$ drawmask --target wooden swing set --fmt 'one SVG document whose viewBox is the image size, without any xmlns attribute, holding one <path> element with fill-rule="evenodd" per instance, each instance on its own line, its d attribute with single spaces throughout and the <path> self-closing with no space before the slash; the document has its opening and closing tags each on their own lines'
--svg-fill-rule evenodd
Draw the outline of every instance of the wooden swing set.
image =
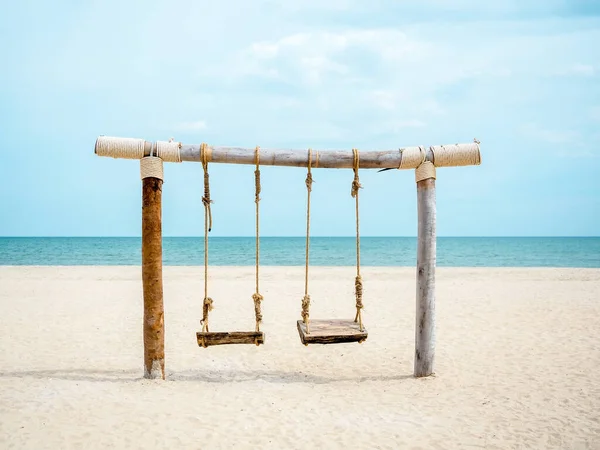
<svg viewBox="0 0 600 450">
<path fill-rule="evenodd" d="M 265 343 L 265 334 L 259 329 L 262 321 L 261 303 L 263 299 L 259 289 L 260 244 L 259 207 L 261 189 L 260 176 L 260 165 L 307 167 L 306 185 L 307 191 L 305 273 L 304 295 L 301 302 L 301 319 L 296 323 L 302 345 L 362 342 L 369 337 L 362 320 L 363 288 L 360 265 L 359 191 L 362 187 L 359 178 L 359 168 L 400 169 L 415 169 L 418 199 L 417 302 L 414 374 L 415 378 L 432 375 L 435 350 L 435 261 L 436 257 L 435 190 L 436 167 L 477 165 L 481 164 L 479 143 L 424 147 L 410 147 L 389 151 L 352 152 L 328 151 L 267 150 L 201 145 L 184 145 L 179 142 L 158 141 L 154 143 L 139 139 L 100 136 L 96 141 L 95 152 L 99 156 L 140 160 L 142 187 L 142 272 L 144 299 L 144 377 L 165 379 L 164 360 L 164 320 L 162 274 L 162 203 L 163 161 L 170 162 L 194 161 L 202 163 L 204 178 L 204 194 L 202 198 L 204 209 L 204 293 L 201 324 L 203 330 L 196 332 L 198 345 L 202 348 L 218 345 L 235 344 L 253 344 L 257 346 Z M 209 313 L 213 308 L 213 300 L 208 293 L 209 242 L 208 235 L 212 228 L 212 218 L 208 162 L 255 165 L 256 242 L 255 291 L 252 296 L 255 313 L 255 331 L 214 332 L 209 330 Z M 308 282 L 310 231 L 310 211 L 313 168 L 352 168 L 354 173 L 350 195 L 355 199 L 356 242 L 355 319 L 337 319 L 311 320 Z"/>
</svg>

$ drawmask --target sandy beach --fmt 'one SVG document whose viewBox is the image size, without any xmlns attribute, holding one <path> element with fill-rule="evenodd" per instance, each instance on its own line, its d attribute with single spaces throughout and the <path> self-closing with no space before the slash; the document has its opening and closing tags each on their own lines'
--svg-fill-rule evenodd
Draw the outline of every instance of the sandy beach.
<svg viewBox="0 0 600 450">
<path fill-rule="evenodd" d="M 463 448 L 510 449 L 600 449 L 600 383 L 596 372 L 600 366 L 600 269 L 437 268 L 437 345 L 434 377 L 413 379 L 415 287 L 414 268 L 364 268 L 364 320 L 370 336 L 365 343 L 303 347 L 296 329 L 303 289 L 302 267 L 262 267 L 262 282 L 265 346 L 225 346 L 201 349 L 196 342 L 203 292 L 202 267 L 166 267 L 164 271 L 166 380 L 143 380 L 141 268 L 135 267 L 0 267 L 0 445 L 2 449 L 148 448 L 249 449 L 387 448 L 436 449 Z M 210 293 L 215 303 L 210 323 L 212 331 L 253 329 L 253 267 L 212 267 Z M 353 318 L 353 268 L 311 268 L 312 318 Z"/>
</svg>

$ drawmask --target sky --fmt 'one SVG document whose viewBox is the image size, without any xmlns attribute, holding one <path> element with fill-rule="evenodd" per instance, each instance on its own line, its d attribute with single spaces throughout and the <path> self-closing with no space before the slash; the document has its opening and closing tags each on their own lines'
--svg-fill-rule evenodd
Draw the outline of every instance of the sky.
<svg viewBox="0 0 600 450">
<path fill-rule="evenodd" d="M 141 187 L 139 162 L 94 156 L 94 142 L 101 135 L 219 145 L 268 148 L 390 150 L 407 146 L 481 142 L 481 166 L 441 168 L 437 171 L 437 236 L 599 236 L 600 228 L 600 3 L 594 0 L 499 0 L 491 3 L 474 0 L 330 0 L 276 1 L 270 0 L 68 1 L 3 2 L 0 24 L 0 126 L 0 236 L 141 236 Z M 416 187 L 412 170 L 375 171 L 361 170 L 361 233 L 365 236 L 415 236 L 417 231 Z M 305 168 L 262 167 L 261 234 L 265 236 L 301 236 L 305 231 Z M 253 166 L 212 164 L 210 169 L 214 236 L 251 236 L 254 232 Z M 202 165 L 165 163 L 163 194 L 163 232 L 165 236 L 195 236 L 203 234 Z M 354 232 L 354 202 L 350 194 L 352 170 L 320 169 L 313 172 L 311 227 L 314 236 L 352 236 Z"/>
</svg>

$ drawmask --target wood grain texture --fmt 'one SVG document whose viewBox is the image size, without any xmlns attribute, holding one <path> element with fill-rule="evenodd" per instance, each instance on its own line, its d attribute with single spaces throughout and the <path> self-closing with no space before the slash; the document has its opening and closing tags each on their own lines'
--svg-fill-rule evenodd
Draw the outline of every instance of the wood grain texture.
<svg viewBox="0 0 600 450">
<path fill-rule="evenodd" d="M 238 344 L 253 344 L 257 345 L 264 344 L 265 340 L 265 336 L 263 332 L 258 332 L 253 331 L 249 332 L 197 332 L 197 339 L 199 347 L 206 347 L 219 345 Z"/>
<path fill-rule="evenodd" d="M 330 344 L 341 343 L 362 342 L 367 339 L 368 335 L 367 330 L 360 331 L 359 325 L 352 320 L 326 319 L 328 320 L 310 320 L 309 325 L 310 333 L 306 333 L 306 326 L 302 320 L 297 320 L 297 327 L 303 345 L 314 344 Z"/>
<path fill-rule="evenodd" d="M 434 370 L 435 344 L 435 278 L 436 256 L 436 209 L 435 178 L 428 178 L 417 183 L 418 225 L 417 272 L 416 311 L 414 377 L 422 377 L 431 375 Z"/>
<path fill-rule="evenodd" d="M 161 219 L 162 197 L 162 180 L 155 178 L 144 178 L 142 184 L 142 274 L 144 305 L 143 332 L 144 350 L 144 378 L 165 378 L 164 363 L 164 319 L 163 296 L 162 263 L 162 226 Z"/>
<path fill-rule="evenodd" d="M 260 166 L 308 167 L 308 150 L 276 149 L 260 149 Z M 209 162 L 214 163 L 239 164 L 255 164 L 255 149 L 224 147 L 211 147 Z M 352 151 L 331 150 L 325 151 L 312 150 L 312 168 L 353 168 L 353 155 Z M 389 150 L 385 151 L 360 151 L 360 168 L 378 168 L 399 167 L 401 156 L 400 150 Z M 200 162 L 200 147 L 195 145 L 183 145 L 182 150 L 182 161 Z"/>
</svg>

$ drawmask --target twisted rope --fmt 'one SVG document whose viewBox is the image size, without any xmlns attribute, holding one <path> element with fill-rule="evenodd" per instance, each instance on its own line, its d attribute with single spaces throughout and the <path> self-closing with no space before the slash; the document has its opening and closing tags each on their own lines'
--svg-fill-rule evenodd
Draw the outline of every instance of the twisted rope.
<svg viewBox="0 0 600 450">
<path fill-rule="evenodd" d="M 203 317 L 201 321 L 203 333 L 209 331 L 208 323 L 209 313 L 213 308 L 213 302 L 212 298 L 208 297 L 208 233 L 212 227 L 212 217 L 210 209 L 210 194 L 208 168 L 207 167 L 208 161 L 206 151 L 206 144 L 203 143 L 201 147 L 202 159 L 202 163 L 204 174 L 204 194 L 202 200 L 205 210 L 204 233 L 204 290 L 203 313 Z M 202 337 L 202 346 L 206 347 L 204 341 L 204 337 Z"/>
<path fill-rule="evenodd" d="M 208 297 L 205 295 L 203 303 L 203 317 L 202 321 L 203 327 L 203 332 L 207 332 L 209 331 L 208 322 L 209 311 L 213 311 L 213 302 L 212 298 Z"/>
<path fill-rule="evenodd" d="M 351 196 L 358 202 L 358 193 L 360 188 L 362 187 L 359 181 L 358 167 L 359 165 L 359 155 L 357 149 L 353 149 L 353 164 L 354 178 L 352 184 L 351 192 Z"/>
<path fill-rule="evenodd" d="M 141 158 L 140 163 L 140 176 L 142 180 L 151 177 L 156 178 L 162 180 L 164 179 L 163 166 L 163 162 L 161 158 L 153 156 L 150 156 Z"/>
<path fill-rule="evenodd" d="M 305 182 L 307 189 L 307 211 L 306 244 L 305 273 L 305 294 L 302 300 L 302 310 L 301 315 L 306 327 L 307 335 L 309 332 L 309 320 L 310 298 L 308 291 L 308 277 L 309 255 L 310 219 L 310 196 L 312 189 L 313 180 L 311 171 L 312 157 L 312 150 L 308 149 L 308 167 L 307 176 Z"/>
<path fill-rule="evenodd" d="M 136 159 L 142 159 L 144 156 L 145 139 L 111 137 L 107 136 L 101 136 L 97 139 L 96 146 L 96 154 L 99 156 L 106 156 L 115 158 Z"/>
<path fill-rule="evenodd" d="M 362 187 L 359 181 L 359 153 L 357 149 L 353 149 L 353 164 L 354 178 L 352 184 L 351 194 L 354 199 L 355 197 L 356 225 L 357 272 L 355 280 L 356 311 L 356 315 L 354 321 L 359 323 L 359 330 L 363 332 L 362 313 L 363 306 L 362 297 L 363 291 L 362 278 L 360 274 L 360 242 L 359 207 L 359 189 Z"/>
<path fill-rule="evenodd" d="M 434 156 L 433 160 L 436 167 L 466 166 L 467 165 L 477 165 L 481 164 L 479 143 L 476 139 L 472 144 L 439 145 L 430 147 L 431 150 Z"/>
<path fill-rule="evenodd" d="M 178 142 L 173 142 L 171 139 L 169 142 L 161 141 L 157 141 L 156 145 L 157 149 L 157 156 L 161 158 L 163 161 L 181 163 L 181 157 L 180 151 L 182 143 Z"/>
<path fill-rule="evenodd" d="M 436 167 L 431 161 L 425 161 L 415 169 L 415 175 L 416 183 L 426 179 L 431 178 L 436 178 Z"/>
<path fill-rule="evenodd" d="M 420 146 L 416 147 L 408 147 L 400 149 L 401 159 L 398 169 L 416 168 L 425 161 L 426 157 L 426 152 L 424 147 Z"/>
<path fill-rule="evenodd" d="M 202 198 L 202 202 L 205 208 L 205 212 L 208 216 L 208 232 L 210 232 L 212 228 L 212 214 L 210 206 L 212 202 L 210 198 L 209 175 L 207 168 L 208 163 L 208 159 L 207 154 L 208 152 L 206 143 L 201 143 L 201 150 L 202 164 L 204 172 L 204 195 Z"/>
<path fill-rule="evenodd" d="M 256 326 L 255 329 L 258 333 L 260 330 L 260 324 L 262 321 L 261 303 L 264 297 L 259 292 L 259 255 L 260 251 L 259 214 L 259 205 L 261 189 L 260 174 L 260 157 L 259 153 L 260 149 L 257 145 L 255 152 L 256 157 L 255 182 L 255 193 L 256 215 L 256 272 L 255 270 L 256 278 L 256 290 L 252 297 L 254 302 Z M 257 346 L 258 344 L 258 339 L 254 339 Z"/>
</svg>

